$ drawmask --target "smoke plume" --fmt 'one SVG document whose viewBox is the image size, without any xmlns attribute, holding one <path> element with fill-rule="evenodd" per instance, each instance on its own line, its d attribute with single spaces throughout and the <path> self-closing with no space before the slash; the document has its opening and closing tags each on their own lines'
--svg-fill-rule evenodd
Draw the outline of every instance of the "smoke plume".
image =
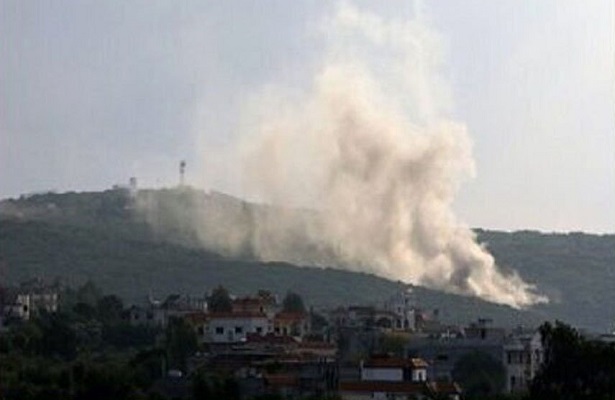
<svg viewBox="0 0 615 400">
<path fill-rule="evenodd" d="M 271 85 L 253 100 L 239 147 L 243 166 L 244 194 L 273 206 L 247 208 L 236 202 L 233 211 L 227 210 L 211 197 L 205 201 L 197 222 L 197 234 L 205 245 L 231 255 L 248 251 L 259 259 L 339 266 L 446 291 L 474 296 L 515 307 L 523 307 L 547 300 L 516 274 L 502 272 L 486 249 L 477 243 L 473 232 L 458 221 L 452 211 L 452 204 L 460 183 L 474 173 L 470 139 L 463 124 L 449 119 L 450 95 L 440 73 L 442 66 L 442 48 L 438 35 L 428 28 L 419 15 L 409 20 L 388 20 L 344 3 L 321 26 L 328 47 L 308 89 L 300 94 L 282 84 Z"/>
</svg>

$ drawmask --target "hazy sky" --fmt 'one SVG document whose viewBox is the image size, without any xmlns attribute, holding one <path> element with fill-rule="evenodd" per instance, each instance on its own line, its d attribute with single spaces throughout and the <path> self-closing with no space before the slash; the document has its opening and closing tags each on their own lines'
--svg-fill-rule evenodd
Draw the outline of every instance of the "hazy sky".
<svg viewBox="0 0 615 400">
<path fill-rule="evenodd" d="M 173 185 L 178 181 L 178 160 L 186 159 L 188 180 L 197 186 L 242 194 L 237 165 L 228 165 L 228 153 L 245 127 L 243 115 L 248 103 L 269 85 L 284 82 L 298 91 L 307 86 L 323 52 L 322 22 L 336 4 L 330 2 L 300 1 L 0 1 L 0 198 L 38 191 L 99 190 L 136 176 L 141 187 Z M 475 1 L 450 0 L 424 3 L 423 14 L 444 42 L 445 75 L 451 90 L 450 114 L 466 125 L 474 143 L 477 177 L 464 183 L 455 205 L 459 218 L 470 226 L 505 229 L 576 230 L 615 232 L 615 5 L 611 0 Z M 412 17 L 412 3 L 397 1 L 384 4 L 358 3 L 388 18 Z"/>
</svg>

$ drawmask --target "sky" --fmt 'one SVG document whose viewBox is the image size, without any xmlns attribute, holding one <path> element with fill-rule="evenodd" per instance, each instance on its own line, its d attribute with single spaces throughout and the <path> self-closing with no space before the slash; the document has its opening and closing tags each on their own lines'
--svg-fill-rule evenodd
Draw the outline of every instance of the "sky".
<svg viewBox="0 0 615 400">
<path fill-rule="evenodd" d="M 237 141 L 248 129 L 246 111 L 265 89 L 280 82 L 298 92 L 308 87 L 327 45 L 321 22 L 337 7 L 335 2 L 297 1 L 36 1 L 0 0 L 0 199 L 34 192 L 103 190 L 136 176 L 141 188 L 177 185 L 179 160 L 187 160 L 186 180 L 195 186 L 242 195 L 240 160 L 233 158 Z M 501 0 L 450 0 L 419 3 L 420 15 L 439 36 L 442 47 L 442 74 L 450 93 L 446 111 L 456 120 L 465 124 L 472 141 L 476 175 L 462 184 L 454 205 L 458 218 L 469 226 L 508 230 L 615 232 L 615 4 L 610 0 Z M 417 5 L 407 1 L 376 2 L 351 2 L 386 18 L 408 19 L 416 15 Z"/>
</svg>

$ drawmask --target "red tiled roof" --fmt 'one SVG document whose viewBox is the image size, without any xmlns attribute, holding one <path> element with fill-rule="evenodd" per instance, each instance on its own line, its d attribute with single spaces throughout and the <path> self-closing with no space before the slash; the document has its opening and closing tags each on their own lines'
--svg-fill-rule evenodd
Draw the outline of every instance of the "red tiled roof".
<svg viewBox="0 0 615 400">
<path fill-rule="evenodd" d="M 208 314 L 210 319 L 227 319 L 248 318 L 267 318 L 266 314 L 259 312 L 248 312 L 241 311 L 237 312 L 213 312 Z"/>
<path fill-rule="evenodd" d="M 325 342 L 308 341 L 304 341 L 299 343 L 299 347 L 301 348 L 310 349 L 337 349 L 337 346 L 333 344 Z"/>
<path fill-rule="evenodd" d="M 410 363 L 413 368 L 426 368 L 428 367 L 428 363 L 424 360 L 421 358 L 411 358 L 410 361 Z"/>
<path fill-rule="evenodd" d="M 294 374 L 287 374 L 280 373 L 276 374 L 267 374 L 263 376 L 268 386 L 276 387 L 280 388 L 281 387 L 293 387 L 298 385 L 298 377 Z"/>
<path fill-rule="evenodd" d="M 417 394 L 426 392 L 430 390 L 430 387 L 424 382 L 402 382 L 380 381 L 341 381 L 339 384 L 339 392 L 362 392 L 366 393 L 373 392 L 399 393 L 408 394 Z"/>
<path fill-rule="evenodd" d="M 430 382 L 428 383 L 434 392 L 438 393 L 455 394 L 460 394 L 462 391 L 459 385 L 455 382 L 449 382 L 441 381 L 439 382 Z"/>
<path fill-rule="evenodd" d="M 256 333 L 247 333 L 246 338 L 248 343 L 253 343 L 276 344 L 297 344 L 297 341 L 293 337 L 285 335 L 276 335 L 269 333 L 265 335 L 261 335 Z"/>
<path fill-rule="evenodd" d="M 245 297 L 243 298 L 239 298 L 232 301 L 233 305 L 243 305 L 241 306 L 250 305 L 264 305 L 265 301 L 259 298 Z"/>
<path fill-rule="evenodd" d="M 364 367 L 369 368 L 411 368 L 415 369 L 420 368 L 427 368 L 428 365 L 427 362 L 420 358 L 409 358 L 387 357 L 374 357 L 364 362 Z"/>
<path fill-rule="evenodd" d="M 281 312 L 277 314 L 276 314 L 274 318 L 276 320 L 295 321 L 299 321 L 307 318 L 309 314 L 302 312 Z"/>
<path fill-rule="evenodd" d="M 184 315 L 184 318 L 189 321 L 193 323 L 200 323 L 205 322 L 209 319 L 207 314 L 203 312 L 192 312 L 194 313 L 189 313 Z"/>
</svg>

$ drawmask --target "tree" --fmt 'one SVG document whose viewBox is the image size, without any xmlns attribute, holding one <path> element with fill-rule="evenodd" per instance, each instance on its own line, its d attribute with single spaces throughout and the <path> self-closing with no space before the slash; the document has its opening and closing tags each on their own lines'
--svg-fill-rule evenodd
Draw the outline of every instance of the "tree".
<svg viewBox="0 0 615 400">
<path fill-rule="evenodd" d="M 322 315 L 315 312 L 311 312 L 311 325 L 313 330 L 315 331 L 319 331 L 324 329 L 329 326 L 328 320 Z"/>
<path fill-rule="evenodd" d="M 198 346 L 198 340 L 195 332 L 192 326 L 182 318 L 176 318 L 178 317 L 169 319 L 166 331 L 166 348 L 168 356 L 169 366 L 172 368 L 176 368 L 185 371 L 187 358 L 197 350 Z"/>
<path fill-rule="evenodd" d="M 92 281 L 88 280 L 84 285 L 79 288 L 76 293 L 77 302 L 85 303 L 93 307 L 95 307 L 98 301 L 102 296 L 102 292 Z"/>
<path fill-rule="evenodd" d="M 97 319 L 97 312 L 96 308 L 85 302 L 77 302 L 72 309 L 78 319 L 82 321 L 86 321 L 93 320 Z"/>
<path fill-rule="evenodd" d="M 292 291 L 288 291 L 283 301 L 283 311 L 288 312 L 300 312 L 305 313 L 306 309 L 302 297 L 298 294 Z"/>
<path fill-rule="evenodd" d="M 229 294 L 227 290 L 221 285 L 220 285 L 214 289 L 211 295 L 207 298 L 208 304 L 208 309 L 213 312 L 228 312 L 232 311 L 232 302 Z"/>
<path fill-rule="evenodd" d="M 114 324 L 120 322 L 122 314 L 124 308 L 122 300 L 118 296 L 114 295 L 106 295 L 98 300 L 97 305 L 97 311 L 100 322 L 107 324 Z"/>
<path fill-rule="evenodd" d="M 615 344 L 588 340 L 583 337 L 573 328 L 558 321 L 553 325 L 547 322 L 541 326 L 540 331 L 545 351 L 544 364 L 530 385 L 531 399 L 597 399 L 615 399 Z"/>
<path fill-rule="evenodd" d="M 77 354 L 77 338 L 74 330 L 71 326 L 71 322 L 66 315 L 59 313 L 48 314 L 44 313 L 40 317 L 37 322 L 42 332 L 42 336 L 40 342 L 40 348 L 41 354 L 49 356 L 58 356 L 64 359 L 69 360 L 73 359 Z"/>
<path fill-rule="evenodd" d="M 506 375 L 503 364 L 493 358 L 488 354 L 480 351 L 474 351 L 463 356 L 456 362 L 452 374 L 453 379 L 461 385 L 468 400 L 472 398 L 480 399 L 495 395 L 501 392 L 505 384 Z"/>
</svg>

